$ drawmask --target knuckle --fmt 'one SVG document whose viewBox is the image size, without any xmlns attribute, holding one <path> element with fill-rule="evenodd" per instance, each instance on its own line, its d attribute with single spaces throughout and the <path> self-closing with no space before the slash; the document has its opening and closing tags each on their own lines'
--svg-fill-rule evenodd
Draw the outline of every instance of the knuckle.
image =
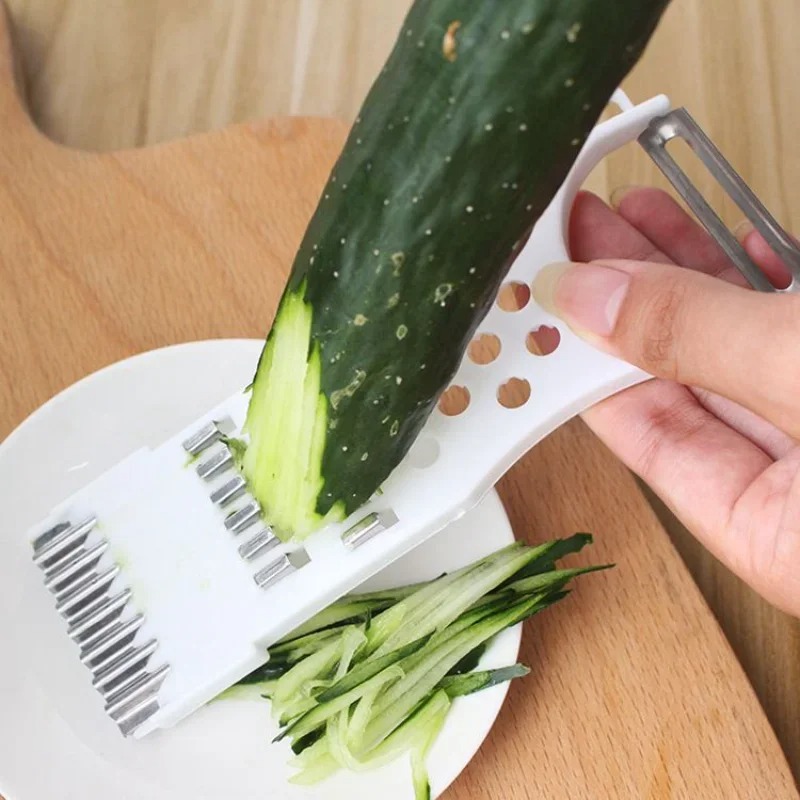
<svg viewBox="0 0 800 800">
<path fill-rule="evenodd" d="M 686 289 L 680 281 L 671 278 L 662 281 L 655 286 L 651 294 L 643 300 L 637 312 L 633 314 L 626 327 L 626 336 L 633 340 L 633 344 L 643 368 L 660 376 L 679 381 L 678 346 L 685 299 Z"/>
<path fill-rule="evenodd" d="M 638 455 L 635 470 L 643 479 L 648 480 L 658 473 L 663 473 L 665 468 L 664 463 L 667 454 L 675 452 L 675 447 L 685 445 L 702 430 L 707 421 L 705 413 L 693 400 L 687 391 L 670 393 L 659 398 L 649 410 L 645 424 L 638 434 Z"/>
</svg>

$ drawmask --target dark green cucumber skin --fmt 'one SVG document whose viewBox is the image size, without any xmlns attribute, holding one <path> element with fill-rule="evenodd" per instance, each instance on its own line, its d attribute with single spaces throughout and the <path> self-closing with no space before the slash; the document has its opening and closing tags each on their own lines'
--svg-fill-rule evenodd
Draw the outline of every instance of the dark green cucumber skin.
<svg viewBox="0 0 800 800">
<path fill-rule="evenodd" d="M 534 225 L 557 191 L 610 96 L 641 55 L 669 0 L 417 0 L 407 17 L 389 59 L 370 92 L 321 197 L 297 255 L 286 292 L 302 290 L 313 311 L 312 342 L 321 348 L 321 387 L 329 402 L 328 430 L 322 465 L 324 486 L 316 501 L 321 515 L 341 500 L 349 514 L 367 500 L 401 461 L 452 378 L 475 329 L 490 308 L 503 279 Z M 447 59 L 443 45 L 447 29 L 456 21 L 454 60 Z M 364 380 L 348 397 L 339 391 L 351 385 L 361 370 Z"/>
</svg>

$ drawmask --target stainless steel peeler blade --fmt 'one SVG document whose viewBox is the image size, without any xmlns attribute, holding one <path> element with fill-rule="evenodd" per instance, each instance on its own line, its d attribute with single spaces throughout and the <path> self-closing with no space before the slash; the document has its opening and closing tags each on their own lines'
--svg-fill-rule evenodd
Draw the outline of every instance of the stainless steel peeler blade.
<svg viewBox="0 0 800 800">
<path fill-rule="evenodd" d="M 722 154 L 685 108 L 678 108 L 653 120 L 637 140 L 715 240 L 754 289 L 771 292 L 794 292 L 800 290 L 800 248 L 788 233 L 784 230 Z M 791 274 L 791 282 L 787 287 L 780 289 L 774 286 L 763 272 L 753 261 L 725 224 L 667 150 L 668 143 L 677 138 L 684 140 L 706 167 L 726 193 L 736 204 L 772 249 L 782 260 Z"/>
</svg>

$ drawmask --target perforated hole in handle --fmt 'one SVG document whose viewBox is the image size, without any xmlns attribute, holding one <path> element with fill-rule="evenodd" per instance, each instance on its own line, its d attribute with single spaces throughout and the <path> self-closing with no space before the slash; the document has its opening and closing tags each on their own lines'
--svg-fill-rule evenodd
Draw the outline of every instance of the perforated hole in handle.
<svg viewBox="0 0 800 800">
<path fill-rule="evenodd" d="M 452 385 L 441 396 L 438 405 L 440 412 L 446 416 L 457 416 L 465 412 L 469 405 L 470 401 L 470 394 L 468 389 L 464 386 Z"/>
<path fill-rule="evenodd" d="M 538 356 L 544 356 L 549 355 L 556 351 L 561 341 L 561 335 L 558 329 L 554 327 L 545 325 L 541 325 L 528 333 L 526 337 L 526 347 L 531 354 Z"/>
<path fill-rule="evenodd" d="M 516 281 L 511 281 L 504 284 L 498 292 L 497 300 L 497 304 L 500 309 L 507 312 L 514 312 L 519 311 L 527 306 L 530 301 L 531 295 L 531 291 L 528 285 L 524 283 Z"/>
<path fill-rule="evenodd" d="M 497 395 L 498 402 L 504 407 L 510 409 L 516 409 L 526 404 L 531 396 L 531 388 L 530 384 L 527 380 L 516 377 L 512 377 L 498 388 Z"/>
<path fill-rule="evenodd" d="M 408 461 L 411 466 L 418 469 L 425 469 L 435 464 L 439 457 L 440 451 L 440 446 L 437 440 L 431 437 L 425 437 L 416 441 L 408 453 Z"/>
<path fill-rule="evenodd" d="M 471 341 L 468 350 L 468 357 L 474 363 L 480 365 L 486 365 L 491 363 L 496 360 L 501 351 L 501 342 L 498 336 L 489 333 L 485 333 L 477 336 Z"/>
</svg>

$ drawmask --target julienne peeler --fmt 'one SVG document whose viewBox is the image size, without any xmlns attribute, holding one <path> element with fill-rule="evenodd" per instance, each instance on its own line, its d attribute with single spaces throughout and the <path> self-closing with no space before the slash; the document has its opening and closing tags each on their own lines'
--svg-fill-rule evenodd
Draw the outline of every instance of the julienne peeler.
<svg viewBox="0 0 800 800">
<path fill-rule="evenodd" d="M 138 737 L 177 723 L 265 662 L 272 643 L 467 512 L 521 456 L 556 428 L 598 401 L 649 378 L 648 374 L 588 346 L 568 330 L 560 330 L 560 346 L 548 356 L 533 357 L 526 344 L 530 331 L 559 323 L 533 304 L 513 313 L 494 305 L 477 331 L 499 337 L 501 354 L 489 364 L 478 364 L 465 357 L 452 383 L 470 391 L 469 410 L 454 417 L 435 411 L 406 457 L 376 496 L 342 523 L 329 525 L 299 545 L 283 544 L 271 530 L 238 467 L 238 441 L 249 399 L 243 389 L 154 449 L 140 449 L 55 508 L 27 533 L 33 562 L 65 623 L 66 635 L 51 647 L 73 647 L 98 694 L 98 716 L 102 708 L 124 735 Z M 674 110 L 663 95 L 636 106 L 619 90 L 612 99 L 620 113 L 594 127 L 571 172 L 508 273 L 507 282 L 529 285 L 542 265 L 568 258 L 566 236 L 570 207 L 577 191 L 603 156 L 637 139 L 754 288 L 777 292 L 666 151 L 667 143 L 676 136 L 685 140 L 790 269 L 793 281 L 784 291 L 796 291 L 800 277 L 800 251 L 683 108 Z M 513 376 L 535 388 L 532 400 L 513 410 L 498 403 L 498 388 Z"/>
</svg>

